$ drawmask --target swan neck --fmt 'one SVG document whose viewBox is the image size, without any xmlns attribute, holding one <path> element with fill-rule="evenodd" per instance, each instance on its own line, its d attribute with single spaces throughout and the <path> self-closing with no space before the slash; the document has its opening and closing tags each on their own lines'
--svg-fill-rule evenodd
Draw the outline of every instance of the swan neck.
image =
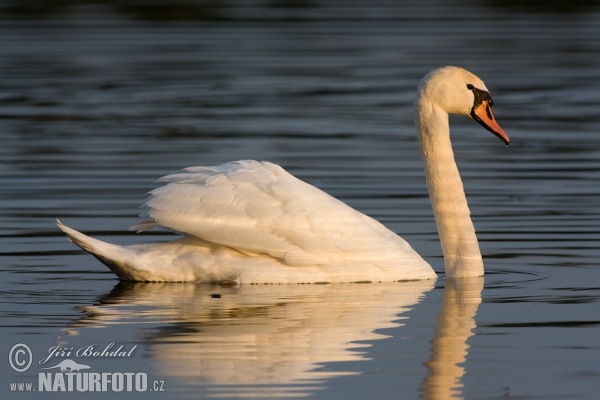
<svg viewBox="0 0 600 400">
<path fill-rule="evenodd" d="M 483 263 L 474 227 L 471 218 L 461 178 L 455 160 L 451 144 L 448 117 L 448 113 L 432 104 L 421 99 L 417 101 L 416 123 L 422 152 L 429 195 L 435 218 L 444 257 L 446 278 L 470 277 L 483 275 Z"/>
</svg>

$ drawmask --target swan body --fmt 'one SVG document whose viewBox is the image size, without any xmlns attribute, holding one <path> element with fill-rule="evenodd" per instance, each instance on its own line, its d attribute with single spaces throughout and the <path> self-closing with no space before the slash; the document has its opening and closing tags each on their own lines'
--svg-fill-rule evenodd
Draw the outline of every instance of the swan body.
<svg viewBox="0 0 600 400">
<path fill-rule="evenodd" d="M 357 211 L 322 191 L 296 178 L 277 165 L 268 162 L 239 161 L 214 167 L 192 167 L 161 179 L 166 185 L 153 190 L 144 207 L 141 221 L 131 229 L 143 231 L 160 225 L 188 235 L 183 238 L 167 243 L 121 247 L 92 239 L 60 224 L 71 240 L 94 255 L 107 265 L 123 280 L 150 281 L 211 281 L 234 280 L 250 283 L 341 282 L 403 280 L 436 278 L 432 268 L 400 237 L 375 220 Z"/>
<path fill-rule="evenodd" d="M 240 283 L 296 283 L 390 281 L 433 279 L 436 275 L 431 266 L 416 253 L 407 242 L 375 220 L 357 211 L 320 190 L 296 178 L 277 165 L 268 162 L 240 161 L 213 167 L 191 167 L 160 179 L 164 185 L 153 190 L 143 209 L 140 220 L 132 229 L 142 231 L 160 226 L 184 233 L 184 237 L 167 243 L 121 246 L 106 243 L 89 237 L 58 222 L 59 228 L 68 235 L 70 240 L 102 261 L 122 280 L 203 282 L 236 281 Z M 451 148 L 447 113 L 457 113 L 471 116 L 508 144 L 508 138 L 495 121 L 490 111 L 491 99 L 482 81 L 474 75 L 458 67 L 445 67 L 429 73 L 419 84 L 415 118 L 423 155 L 428 187 L 444 255 L 447 277 L 483 276 L 483 264 L 461 181 Z"/>
</svg>

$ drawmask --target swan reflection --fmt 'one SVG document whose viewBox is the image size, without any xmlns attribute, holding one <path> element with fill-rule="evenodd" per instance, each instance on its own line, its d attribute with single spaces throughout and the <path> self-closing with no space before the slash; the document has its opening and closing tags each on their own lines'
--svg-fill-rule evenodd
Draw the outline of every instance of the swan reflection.
<svg viewBox="0 0 600 400">
<path fill-rule="evenodd" d="M 431 342 L 431 356 L 429 361 L 425 363 L 428 373 L 423 382 L 423 397 L 427 399 L 438 399 L 461 398 L 463 385 L 461 381 L 466 369 L 461 365 L 466 361 L 467 351 L 469 347 L 467 343 L 468 338 L 472 336 L 476 325 L 474 318 L 481 300 L 481 294 L 484 284 L 484 277 L 475 278 L 460 278 L 447 280 L 444 292 L 442 305 L 438 317 L 438 326 L 436 330 L 436 335 Z"/>
<path fill-rule="evenodd" d="M 96 305 L 78 307 L 86 314 L 64 330 L 70 334 L 85 333 L 85 329 L 134 325 L 137 333 L 144 332 L 153 375 L 177 382 L 179 387 L 207 397 L 287 397 L 306 396 L 328 385 L 329 379 L 357 372 L 330 371 L 328 363 L 367 360 L 366 349 L 370 342 L 389 337 L 375 331 L 383 329 L 402 326 L 409 318 L 403 314 L 420 301 L 434 286 L 434 280 L 398 283 L 311 285 L 244 285 L 240 287 L 224 287 L 200 284 L 120 283 Z M 467 341 L 476 326 L 474 318 L 481 300 L 484 278 L 447 279 L 435 336 L 431 342 L 430 359 L 424 363 L 428 372 L 422 382 L 421 395 L 427 399 L 445 399 L 462 395 L 464 368 L 468 348 Z"/>
<path fill-rule="evenodd" d="M 308 285 L 244 285 L 240 287 L 223 287 L 200 284 L 121 283 L 96 305 L 80 307 L 87 315 L 70 326 L 70 330 L 119 324 L 157 324 L 161 327 L 146 337 L 155 375 L 175 379 L 183 385 L 191 385 L 206 391 L 205 395 L 213 397 L 239 395 L 264 397 L 305 396 L 315 391 L 328 380 L 336 376 L 354 374 L 350 372 L 331 371 L 322 367 L 324 363 L 367 360 L 364 349 L 371 345 L 362 341 L 372 341 L 389 337 L 374 331 L 402 325 L 403 314 L 422 299 L 425 293 L 433 288 L 435 280 L 394 283 Z"/>
</svg>

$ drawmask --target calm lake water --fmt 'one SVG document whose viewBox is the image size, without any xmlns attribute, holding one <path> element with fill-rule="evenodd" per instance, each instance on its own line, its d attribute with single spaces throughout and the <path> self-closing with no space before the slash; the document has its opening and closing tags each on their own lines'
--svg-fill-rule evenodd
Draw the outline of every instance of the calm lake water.
<svg viewBox="0 0 600 400">
<path fill-rule="evenodd" d="M 551 2 L 544 6 L 518 7 L 519 2 L 415 1 L 228 1 L 160 3 L 101 1 L 71 2 L 0 2 L 0 232 L 1 398 L 163 398 L 308 397 L 318 399 L 493 398 L 548 399 L 596 398 L 600 385 L 600 133 L 600 8 L 588 1 Z M 121 284 L 103 265 L 68 242 L 54 224 L 55 218 L 100 239 L 123 244 L 167 241 L 175 236 L 167 232 L 130 233 L 139 208 L 157 178 L 187 166 L 217 164 L 239 159 L 270 160 L 380 221 L 405 238 L 441 274 L 437 282 L 349 285 L 300 285 L 224 287 L 201 284 Z M 454 283 L 444 281 L 441 251 L 428 198 L 412 116 L 412 103 L 419 78 L 435 67 L 455 64 L 466 68 L 483 78 L 495 99 L 494 115 L 512 140 L 509 148 L 468 118 L 451 118 L 454 146 L 486 265 L 486 278 Z M 106 392 L 80 393 L 73 382 L 74 393 L 39 393 L 40 389 L 62 389 L 60 382 L 39 383 L 39 375 L 69 378 L 58 369 L 42 370 L 68 358 L 91 368 L 84 373 L 112 373 Z M 113 373 L 147 374 L 146 392 L 118 390 L 124 376 Z M 17 372 L 30 357 L 20 343 L 30 348 L 32 365 L 25 372 Z M 20 394 L 18 384 L 32 383 L 34 392 Z M 88 354 L 108 348 L 118 358 Z M 65 351 L 42 363 L 56 345 Z"/>
</svg>

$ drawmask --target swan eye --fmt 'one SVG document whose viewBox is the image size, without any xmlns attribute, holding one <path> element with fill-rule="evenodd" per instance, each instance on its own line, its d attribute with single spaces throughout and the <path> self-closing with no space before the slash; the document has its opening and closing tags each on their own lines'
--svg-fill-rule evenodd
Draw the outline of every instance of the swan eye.
<svg viewBox="0 0 600 400">
<path fill-rule="evenodd" d="M 467 84 L 467 88 L 470 90 L 473 90 L 474 88 L 475 87 L 471 84 Z"/>
</svg>

